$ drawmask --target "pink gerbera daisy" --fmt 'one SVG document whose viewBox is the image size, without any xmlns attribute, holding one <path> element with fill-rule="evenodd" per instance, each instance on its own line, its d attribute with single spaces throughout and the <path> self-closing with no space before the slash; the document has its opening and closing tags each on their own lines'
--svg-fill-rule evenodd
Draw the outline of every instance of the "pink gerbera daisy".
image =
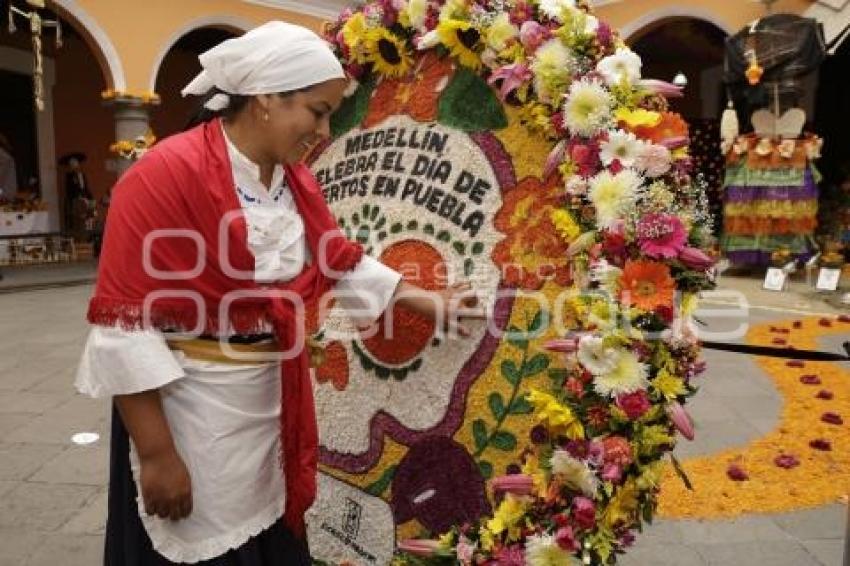
<svg viewBox="0 0 850 566">
<path fill-rule="evenodd" d="M 637 236 L 641 251 L 648 256 L 654 258 L 675 258 L 687 243 L 687 234 L 684 226 L 679 218 L 666 214 L 655 213 L 644 216 L 637 225 Z"/>
</svg>

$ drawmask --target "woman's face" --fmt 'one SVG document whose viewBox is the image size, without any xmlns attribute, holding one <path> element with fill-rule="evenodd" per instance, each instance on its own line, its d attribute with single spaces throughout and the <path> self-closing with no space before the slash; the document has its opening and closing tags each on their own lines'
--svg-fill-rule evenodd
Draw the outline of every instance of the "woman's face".
<svg viewBox="0 0 850 566">
<path fill-rule="evenodd" d="M 268 120 L 263 119 L 267 125 L 268 147 L 275 161 L 289 164 L 298 163 L 317 142 L 330 136 L 330 117 L 342 102 L 347 83 L 346 79 L 333 79 L 287 96 L 268 96 Z"/>
</svg>

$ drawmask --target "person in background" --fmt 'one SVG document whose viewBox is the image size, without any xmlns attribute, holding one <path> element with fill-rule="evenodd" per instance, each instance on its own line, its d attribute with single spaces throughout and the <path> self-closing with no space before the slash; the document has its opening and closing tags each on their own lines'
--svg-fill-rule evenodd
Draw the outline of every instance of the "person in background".
<svg viewBox="0 0 850 566">
<path fill-rule="evenodd" d="M 0 132 L 0 201 L 6 200 L 13 201 L 19 188 L 17 178 L 16 163 L 13 154 L 13 149 L 7 137 Z"/>
</svg>

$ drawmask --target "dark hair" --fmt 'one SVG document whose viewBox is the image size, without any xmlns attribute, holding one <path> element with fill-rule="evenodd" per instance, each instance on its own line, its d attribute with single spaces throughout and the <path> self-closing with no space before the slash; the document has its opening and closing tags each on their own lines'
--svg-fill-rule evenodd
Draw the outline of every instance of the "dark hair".
<svg viewBox="0 0 850 566">
<path fill-rule="evenodd" d="M 184 130 L 188 130 L 196 126 L 209 121 L 215 118 L 220 117 L 227 119 L 232 119 L 242 111 L 253 97 L 250 95 L 237 95 L 227 93 L 217 88 L 212 88 L 201 100 L 198 107 L 190 118 Z M 205 107 L 206 103 L 218 94 L 227 94 L 230 99 L 230 101 L 227 107 L 218 111 L 211 110 Z M 285 98 L 297 92 L 305 92 L 312 87 L 306 87 L 292 91 L 277 93 L 278 97 Z"/>
</svg>

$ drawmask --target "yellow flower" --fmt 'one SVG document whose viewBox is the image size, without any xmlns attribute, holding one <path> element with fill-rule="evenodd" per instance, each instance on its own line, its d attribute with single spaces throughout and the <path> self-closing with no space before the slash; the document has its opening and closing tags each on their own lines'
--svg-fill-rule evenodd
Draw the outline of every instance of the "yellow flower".
<svg viewBox="0 0 850 566">
<path fill-rule="evenodd" d="M 539 422 L 557 434 L 563 434 L 572 439 L 584 439 L 584 428 L 580 421 L 574 414 L 569 407 L 563 405 L 554 396 L 532 388 L 527 397 L 528 401 L 534 406 L 536 416 Z"/>
<path fill-rule="evenodd" d="M 550 213 L 550 218 L 556 229 L 565 242 L 570 243 L 576 239 L 581 233 L 581 229 L 569 211 L 562 209 L 555 209 Z"/>
<path fill-rule="evenodd" d="M 615 492 L 603 514 L 603 524 L 611 530 L 619 523 L 630 523 L 637 511 L 638 505 L 638 491 L 634 481 L 628 481 Z"/>
<path fill-rule="evenodd" d="M 510 21 L 510 16 L 507 12 L 503 12 L 496 17 L 492 22 L 490 26 L 486 31 L 486 40 L 488 45 L 496 51 L 501 51 L 506 48 L 509 41 L 518 36 L 519 31 L 515 25 Z"/>
<path fill-rule="evenodd" d="M 355 59 L 359 62 L 363 62 L 365 54 L 362 44 L 366 39 L 368 28 L 365 16 L 362 12 L 358 12 L 346 21 L 341 31 L 343 40 L 350 49 Z"/>
<path fill-rule="evenodd" d="M 525 514 L 529 504 L 523 499 L 508 493 L 494 514 L 493 518 L 488 521 L 487 528 L 493 535 L 498 535 L 507 530 L 509 540 L 518 538 L 519 532 L 518 526 Z"/>
<path fill-rule="evenodd" d="M 454 547 L 455 538 L 455 534 L 452 530 L 444 534 L 443 534 L 438 537 L 438 542 L 442 548 L 450 549 Z"/>
<path fill-rule="evenodd" d="M 531 477 L 533 481 L 538 497 L 545 497 L 547 490 L 547 482 L 545 473 L 540 467 L 538 457 L 531 453 L 526 459 L 521 468 L 522 473 Z"/>
<path fill-rule="evenodd" d="M 656 377 L 652 382 L 652 386 L 668 400 L 674 399 L 686 392 L 683 380 L 669 372 L 665 369 L 661 369 L 658 373 Z"/>
<path fill-rule="evenodd" d="M 385 28 L 381 27 L 367 32 L 367 42 L 368 61 L 372 63 L 376 72 L 384 76 L 397 77 L 404 77 L 412 67 L 413 60 L 404 41 Z"/>
<path fill-rule="evenodd" d="M 481 529 L 480 534 L 479 542 L 482 550 L 489 551 L 493 548 L 495 543 L 493 534 L 485 527 Z"/>
<path fill-rule="evenodd" d="M 681 305 L 681 311 L 683 316 L 688 316 L 694 313 L 697 309 L 699 305 L 699 299 L 698 294 L 694 293 L 684 293 Z"/>
<path fill-rule="evenodd" d="M 642 490 L 650 490 L 659 487 L 664 466 L 663 462 L 659 461 L 654 461 L 642 467 L 640 475 L 637 479 L 636 482 L 637 487 Z"/>
<path fill-rule="evenodd" d="M 615 116 L 618 121 L 623 122 L 631 129 L 644 126 L 647 127 L 654 127 L 660 124 L 663 116 L 659 113 L 640 108 L 632 110 L 625 107 L 616 109 Z"/>
<path fill-rule="evenodd" d="M 670 435 L 666 426 L 662 425 L 653 425 L 643 427 L 638 435 L 636 440 L 639 456 L 650 456 L 656 451 L 659 446 L 670 445 L 674 445 L 675 441 L 674 437 Z"/>
<path fill-rule="evenodd" d="M 480 69 L 482 64 L 479 54 L 481 33 L 469 22 L 453 19 L 448 19 L 439 23 L 436 30 L 441 42 L 458 61 L 462 65 L 474 70 Z"/>
</svg>

